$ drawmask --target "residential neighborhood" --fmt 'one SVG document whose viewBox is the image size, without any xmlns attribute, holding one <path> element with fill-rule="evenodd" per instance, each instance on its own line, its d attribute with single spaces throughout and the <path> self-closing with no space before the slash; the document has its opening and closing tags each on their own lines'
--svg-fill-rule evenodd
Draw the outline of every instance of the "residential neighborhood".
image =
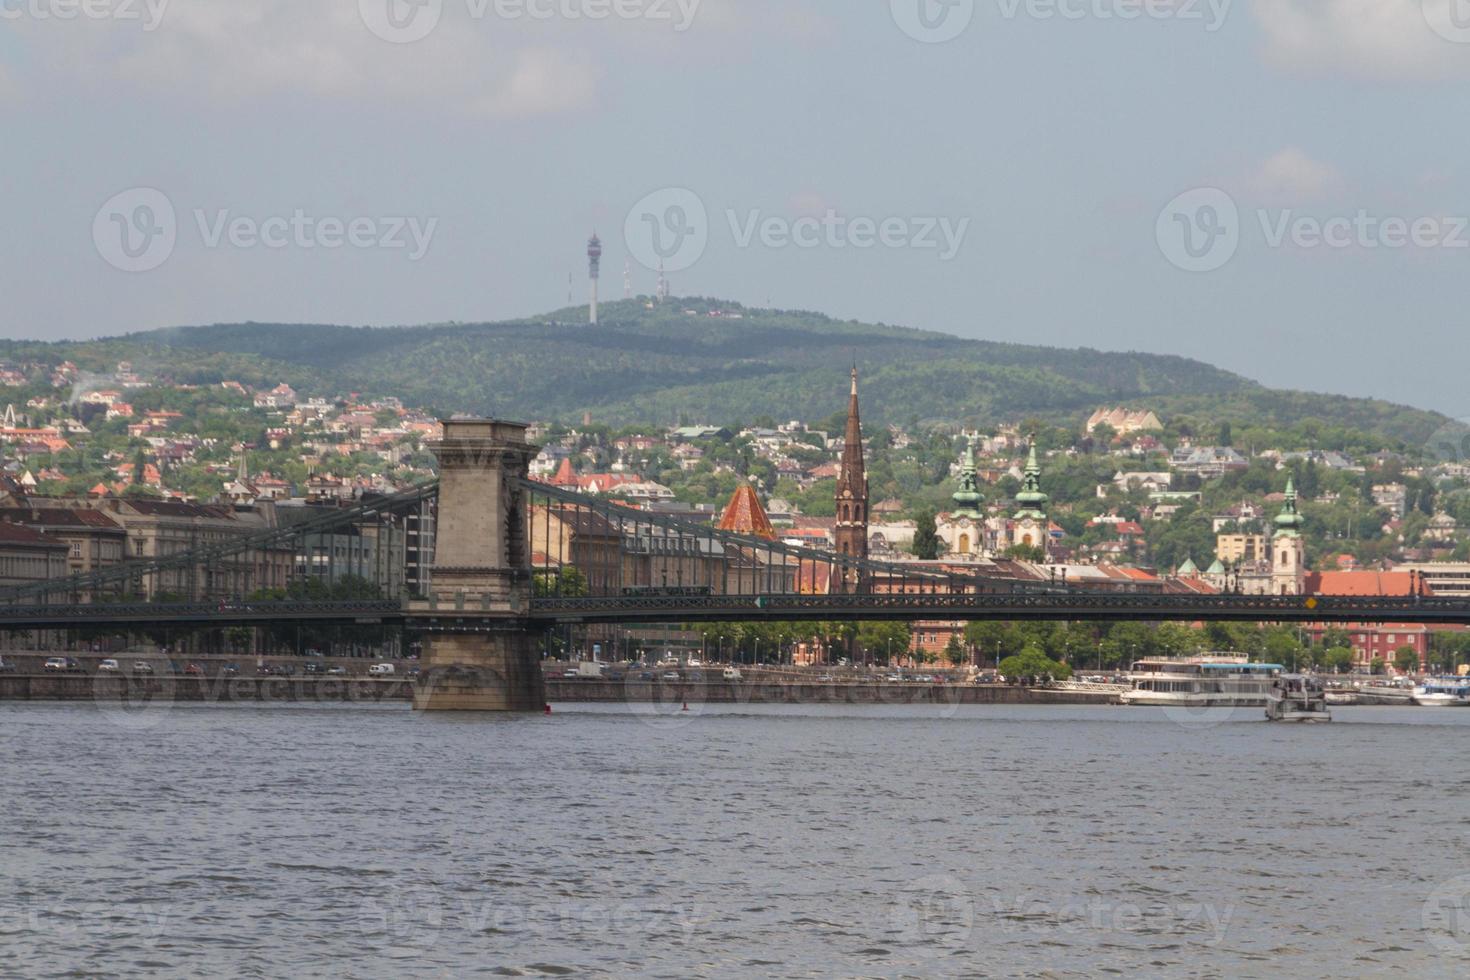
<svg viewBox="0 0 1470 980">
<path fill-rule="evenodd" d="M 1232 435 L 1228 423 L 1208 429 L 1140 407 L 1113 406 L 1064 426 L 1020 418 L 985 426 L 852 425 L 841 411 L 821 419 L 715 419 L 664 427 L 536 422 L 528 433 L 540 449 L 530 475 L 550 485 L 652 512 L 743 530 L 768 527 L 786 544 L 834 551 L 857 548 L 838 539 L 858 527 L 866 556 L 893 562 L 921 562 L 1101 588 L 1273 594 L 1407 594 L 1412 589 L 1470 596 L 1470 485 L 1464 466 L 1418 458 L 1404 447 L 1301 447 L 1305 433 Z M 0 365 L 0 397 L 10 394 L 0 432 L 4 453 L 0 521 L 15 527 L 0 543 L 0 566 L 12 583 L 45 576 L 53 565 L 36 557 L 51 548 L 69 573 L 85 572 L 197 542 L 201 533 L 224 537 L 254 534 L 323 507 L 340 508 L 423 484 L 436 475 L 430 445 L 441 433 L 440 420 L 395 398 L 295 390 L 289 384 L 178 383 L 123 362 L 103 376 L 63 362 Z M 221 595 L 280 587 L 306 562 L 298 556 L 260 554 L 212 580 Z M 1365 669 L 1406 645 L 1424 660 L 1432 648 L 1430 631 L 1389 626 L 1350 630 L 1356 662 Z M 913 654 L 938 657 L 966 630 L 962 622 L 914 625 Z M 866 508 L 860 524 L 842 519 L 839 485 L 844 479 Z M 844 475 L 854 431 L 866 466 L 860 486 Z M 1284 529 L 1292 533 L 1289 554 L 1271 543 Z M 171 585 L 159 579 L 150 589 L 168 594 Z"/>
</svg>

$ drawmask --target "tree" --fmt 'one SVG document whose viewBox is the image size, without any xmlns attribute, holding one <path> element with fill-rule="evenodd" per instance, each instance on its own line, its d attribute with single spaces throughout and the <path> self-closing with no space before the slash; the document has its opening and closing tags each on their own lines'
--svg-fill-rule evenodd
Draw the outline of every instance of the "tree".
<svg viewBox="0 0 1470 980">
<path fill-rule="evenodd" d="M 967 656 L 958 634 L 951 634 L 949 640 L 944 649 L 944 657 L 951 665 L 958 667 L 965 663 Z"/>
<path fill-rule="evenodd" d="M 1037 678 L 1049 676 L 1056 679 L 1068 679 L 1072 674 L 1071 668 L 1047 657 L 1043 650 L 1035 646 L 1028 646 L 1019 654 L 1006 658 L 1000 662 L 999 667 L 1001 674 L 1010 679 L 1030 677 Z"/>
<path fill-rule="evenodd" d="M 1395 651 L 1394 660 L 1394 665 L 1400 673 L 1408 674 L 1418 670 L 1420 662 L 1417 651 L 1411 646 L 1405 645 L 1400 647 Z"/>
<path fill-rule="evenodd" d="M 1322 659 L 1323 666 L 1329 669 L 1334 673 L 1350 672 L 1355 660 L 1353 650 L 1344 646 L 1334 646 L 1326 650 Z"/>
<path fill-rule="evenodd" d="M 1160 625 L 1155 632 L 1155 641 L 1162 654 L 1173 657 L 1187 656 L 1196 653 L 1200 648 L 1201 638 L 1198 631 L 1182 623 L 1169 622 Z"/>
<path fill-rule="evenodd" d="M 1294 671 L 1296 670 L 1301 651 L 1301 646 L 1292 627 L 1276 627 L 1269 631 L 1266 639 L 1265 648 L 1266 655 L 1271 662 L 1283 665 Z"/>
<path fill-rule="evenodd" d="M 918 513 L 916 520 L 916 529 L 913 541 L 913 553 L 921 560 L 936 560 L 939 555 L 940 542 L 937 534 L 934 511 L 926 509 Z"/>
<path fill-rule="evenodd" d="M 888 658 L 895 654 L 901 655 L 909 651 L 911 643 L 911 631 L 909 623 L 897 622 L 880 622 L 870 621 L 859 624 L 857 632 L 857 643 L 873 660 L 879 657 Z"/>
<path fill-rule="evenodd" d="M 574 566 L 566 565 L 555 571 L 536 571 L 534 581 L 535 594 L 539 597 L 562 597 L 573 598 L 587 596 L 589 588 L 586 576 Z"/>
<path fill-rule="evenodd" d="M 1384 673 L 1385 669 L 1385 661 L 1380 658 L 1373 658 L 1370 664 L 1370 673 L 1374 675 L 1380 675 Z"/>
<path fill-rule="evenodd" d="M 1010 649 L 1007 645 L 1011 635 L 1008 624 L 996 621 L 974 621 L 967 624 L 964 631 L 965 642 L 978 650 L 982 658 L 998 662 L 1002 657 L 1020 649 L 1020 644 Z"/>
</svg>

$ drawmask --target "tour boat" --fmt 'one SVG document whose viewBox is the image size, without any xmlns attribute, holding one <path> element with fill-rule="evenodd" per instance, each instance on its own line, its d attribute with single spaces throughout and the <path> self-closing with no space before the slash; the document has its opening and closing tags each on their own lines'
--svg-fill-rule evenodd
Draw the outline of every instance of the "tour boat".
<svg viewBox="0 0 1470 980">
<path fill-rule="evenodd" d="M 1449 678 L 1447 679 L 1429 679 L 1413 689 L 1412 698 L 1415 704 L 1421 706 L 1470 706 L 1470 679 L 1462 678 Z"/>
<path fill-rule="evenodd" d="M 1129 673 L 1132 688 L 1119 694 L 1119 703 L 1126 705 L 1178 706 L 1189 707 L 1263 707 L 1272 681 L 1284 671 L 1281 665 L 1249 662 L 1243 657 L 1213 655 L 1190 658 L 1160 658 L 1136 661 Z"/>
<path fill-rule="evenodd" d="M 1320 680 L 1298 674 L 1282 674 L 1275 679 L 1267 694 L 1265 717 L 1270 721 L 1330 722 L 1332 718 L 1326 704 L 1326 692 Z"/>
</svg>

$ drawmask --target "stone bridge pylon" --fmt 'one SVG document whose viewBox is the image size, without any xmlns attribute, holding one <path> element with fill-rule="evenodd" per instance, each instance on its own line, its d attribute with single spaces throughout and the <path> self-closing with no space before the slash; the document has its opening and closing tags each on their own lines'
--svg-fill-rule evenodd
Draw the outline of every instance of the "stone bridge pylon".
<svg viewBox="0 0 1470 980">
<path fill-rule="evenodd" d="M 412 603 L 417 611 L 460 624 L 453 629 L 428 633 L 413 705 L 420 710 L 496 711 L 542 711 L 546 700 L 537 639 L 527 620 L 534 588 L 528 531 L 530 502 L 524 485 L 530 462 L 540 449 L 527 441 L 525 424 L 485 419 L 455 419 L 443 422 L 443 439 L 430 446 L 439 461 L 440 483 L 435 555 L 427 597 Z"/>
</svg>

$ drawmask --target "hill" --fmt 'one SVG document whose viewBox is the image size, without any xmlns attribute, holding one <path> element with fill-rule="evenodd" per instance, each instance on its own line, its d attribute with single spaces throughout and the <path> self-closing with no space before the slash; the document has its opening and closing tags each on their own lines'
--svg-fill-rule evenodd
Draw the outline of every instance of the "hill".
<svg viewBox="0 0 1470 980">
<path fill-rule="evenodd" d="M 1248 379 L 1184 357 L 996 343 L 901 327 L 836 320 L 817 313 L 750 309 L 717 300 L 683 298 L 650 309 L 639 300 L 608 303 L 597 328 L 585 325 L 585 307 L 507 322 L 382 328 L 253 323 L 174 328 L 88 342 L 0 344 L 0 354 L 10 359 L 70 360 L 100 373 L 127 359 L 139 370 L 184 382 L 207 383 L 232 378 L 262 387 L 285 381 L 309 393 L 388 395 L 444 413 L 467 412 L 527 419 L 576 420 L 589 411 L 598 421 L 616 424 L 747 420 L 761 417 L 819 419 L 843 407 L 845 367 L 855 360 L 863 370 L 865 418 L 904 423 L 931 419 L 972 424 L 1035 418 L 1073 426 L 1094 407 L 1117 404 L 1153 408 L 1164 418 L 1187 416 L 1208 424 L 1356 431 L 1389 442 L 1420 443 L 1446 419 L 1428 412 L 1368 399 L 1268 389 Z"/>
</svg>

